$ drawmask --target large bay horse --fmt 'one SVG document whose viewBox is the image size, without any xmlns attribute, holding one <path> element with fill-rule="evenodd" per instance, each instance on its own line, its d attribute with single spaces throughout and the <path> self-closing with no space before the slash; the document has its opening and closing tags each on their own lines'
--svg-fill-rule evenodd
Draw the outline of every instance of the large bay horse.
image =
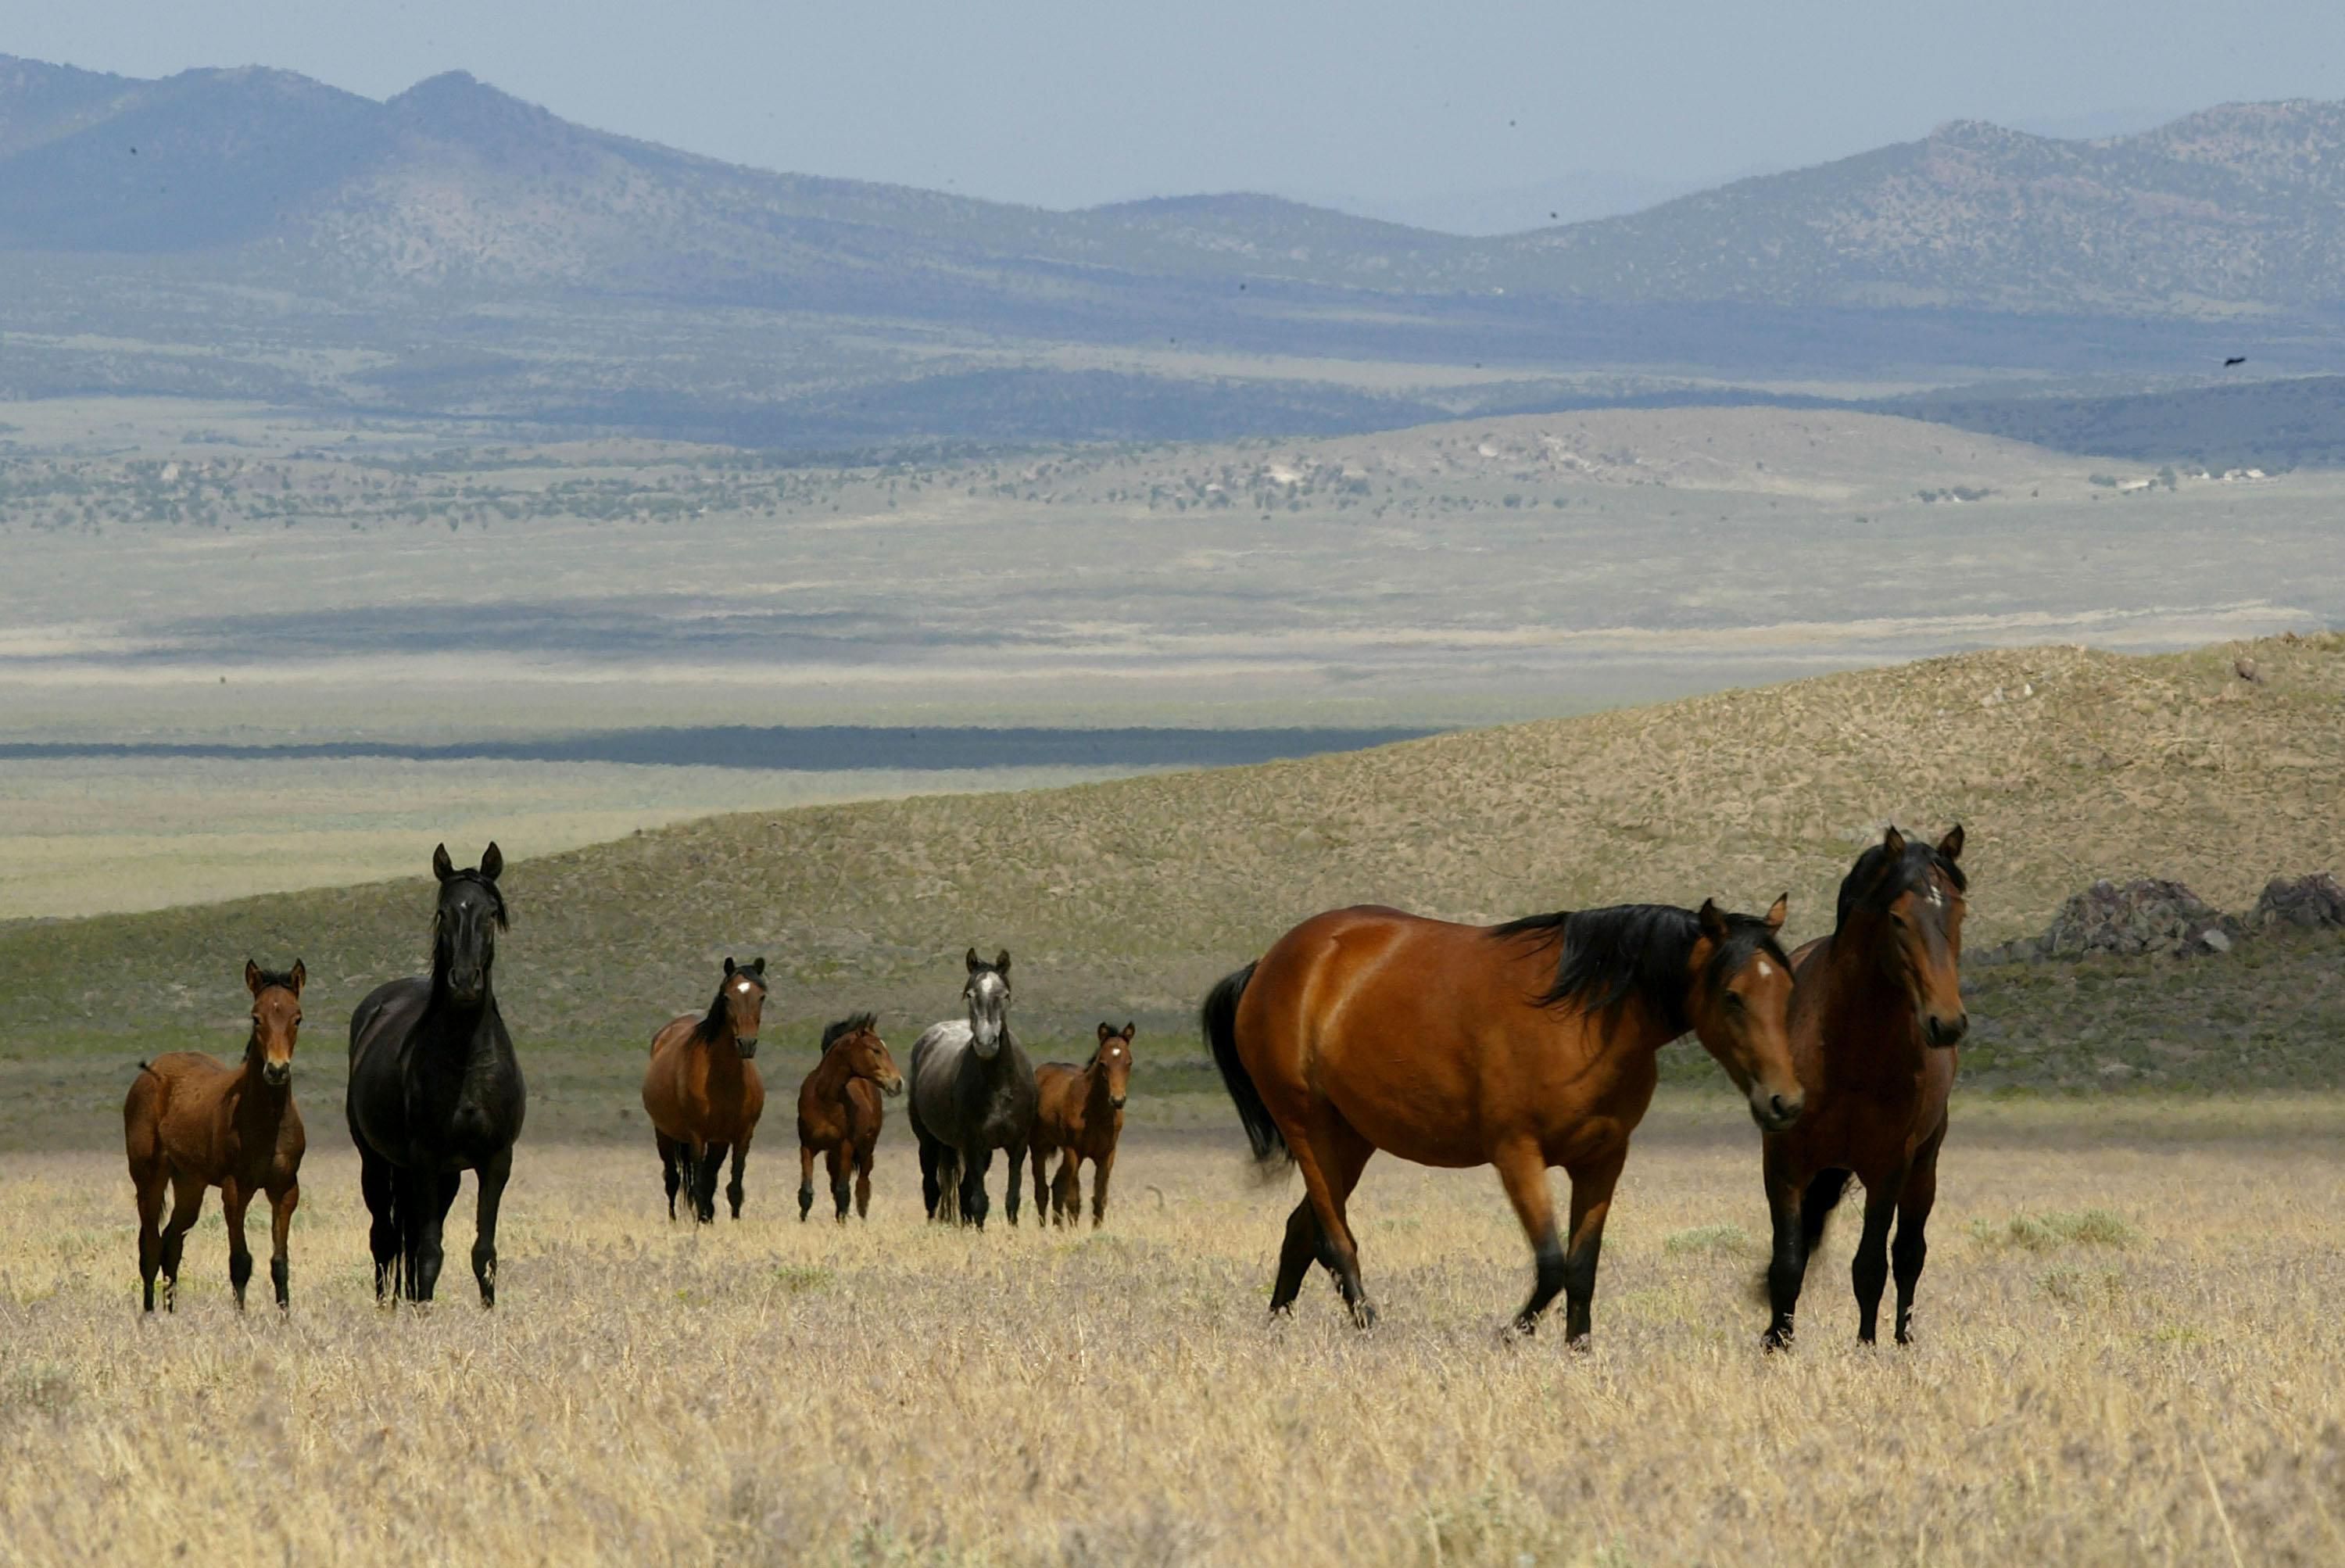
<svg viewBox="0 0 2345 1568">
<path fill-rule="evenodd" d="M 253 1264 L 245 1232 L 246 1207 L 255 1191 L 267 1194 L 271 1210 L 271 1278 L 278 1307 L 289 1306 L 289 1230 L 299 1198 L 298 1173 L 305 1149 L 305 1130 L 291 1095 L 292 1057 L 301 1018 L 300 994 L 307 976 L 299 960 L 285 972 L 265 972 L 249 959 L 244 979 L 251 997 L 250 1031 L 242 1061 L 233 1069 L 199 1052 L 169 1053 L 142 1064 L 124 1105 L 126 1149 L 139 1218 L 138 1252 L 146 1312 L 154 1310 L 156 1274 L 164 1276 L 166 1311 L 173 1309 L 185 1235 L 197 1220 L 207 1187 L 220 1186 L 229 1240 L 229 1276 L 238 1308 L 242 1310 Z M 166 1186 L 172 1190 L 173 1207 L 168 1227 L 160 1223 Z"/>
<path fill-rule="evenodd" d="M 346 1115 L 361 1162 L 361 1191 L 372 1218 L 370 1238 L 379 1301 L 397 1292 L 414 1301 L 431 1301 L 442 1264 L 442 1226 L 466 1168 L 477 1175 L 477 1235 L 471 1259 L 484 1307 L 495 1302 L 497 1217 L 526 1105 L 523 1077 L 492 989 L 495 935 L 508 926 L 508 909 L 497 884 L 503 865 L 500 849 L 492 841 L 476 869 L 456 870 L 443 844 L 435 849 L 432 864 L 438 885 L 431 974 L 389 982 L 369 993 L 352 1013 Z"/>
<path fill-rule="evenodd" d="M 871 1172 L 885 1115 L 882 1096 L 901 1094 L 905 1083 L 876 1026 L 874 1015 L 866 1012 L 832 1023 L 824 1032 L 818 1063 L 801 1083 L 797 1125 L 801 1151 L 800 1219 L 805 1221 L 814 1203 L 813 1164 L 816 1154 L 824 1154 L 838 1221 L 844 1225 L 849 1209 L 849 1171 L 855 1173 L 853 1201 L 856 1214 L 868 1219 Z"/>
<path fill-rule="evenodd" d="M 1292 1159 L 1307 1190 L 1288 1221 L 1271 1302 L 1273 1313 L 1289 1310 L 1313 1257 L 1327 1266 L 1357 1323 L 1374 1320 L 1345 1206 L 1369 1158 L 1378 1149 L 1434 1167 L 1494 1166 L 1536 1255 L 1536 1284 L 1514 1325 L 1528 1334 L 1558 1290 L 1567 1296 L 1567 1339 L 1586 1341 L 1603 1225 L 1630 1138 L 1656 1088 L 1658 1048 L 1690 1029 L 1740 1087 L 1762 1130 L 1791 1125 L 1802 1107 L 1784 1031 L 1792 971 L 1775 939 L 1788 901 L 1781 898 L 1763 918 L 1645 903 L 1532 917 L 1491 928 L 1453 924 L 1373 906 L 1330 911 L 1306 921 L 1213 988 L 1202 1007 L 1203 1031 L 1258 1160 Z M 1572 1179 L 1568 1227 L 1558 1237 L 1547 1172 L 1561 1165 Z"/>
<path fill-rule="evenodd" d="M 1769 1349 L 1788 1348 L 1808 1257 L 1853 1173 L 1866 1189 L 1865 1213 L 1852 1270 L 1862 1342 L 1874 1342 L 1880 1301 L 1892 1267 L 1888 1232 L 1895 1217 L 1896 1341 L 1910 1343 L 1913 1298 L 1926 1256 L 1925 1227 L 1934 1200 L 1937 1158 L 1947 1125 L 1947 1105 L 1967 1016 L 1960 993 L 1959 964 L 1966 878 L 1958 864 L 1964 835 L 1957 825 L 1934 848 L 1891 829 L 1860 856 L 1840 887 L 1835 931 L 1795 953 L 1796 984 L 1790 1018 L 1792 1048 L 1809 1105 L 1800 1125 L 1765 1139 L 1763 1169 L 1774 1237 L 1767 1282 L 1772 1318 L 1763 1340 Z"/>
<path fill-rule="evenodd" d="M 1024 1158 L 1037 1105 L 1034 1073 L 1008 1024 L 1010 954 L 1005 950 L 989 965 L 972 947 L 966 956 L 966 1021 L 941 1021 L 923 1032 L 911 1049 L 908 1115 L 919 1145 L 925 1207 L 930 1218 L 983 1227 L 989 1206 L 984 1182 L 995 1148 L 1008 1152 L 1007 1215 L 1013 1226 L 1018 1221 Z"/>
<path fill-rule="evenodd" d="M 766 992 L 764 957 L 740 967 L 727 955 L 717 992 L 704 1014 L 681 1014 L 655 1033 L 640 1093 L 661 1159 L 670 1220 L 674 1220 L 681 1169 L 690 1210 L 700 1224 L 714 1221 L 717 1175 L 730 1151 L 732 1170 L 726 1192 L 733 1219 L 740 1218 L 745 1194 L 743 1168 L 766 1100 L 761 1076 L 753 1064 Z"/>
<path fill-rule="evenodd" d="M 1129 1021 L 1120 1032 L 1104 1021 L 1098 1025 L 1098 1046 L 1089 1063 L 1081 1068 L 1059 1062 L 1036 1068 L 1038 1107 L 1030 1145 L 1035 1198 L 1039 1214 L 1047 1214 L 1054 1225 L 1071 1225 L 1081 1218 L 1081 1164 L 1088 1159 L 1093 1166 L 1092 1226 L 1096 1229 L 1102 1223 L 1128 1092 L 1134 1025 Z M 1062 1155 L 1058 1176 L 1045 1186 L 1045 1165 L 1051 1153 Z"/>
</svg>

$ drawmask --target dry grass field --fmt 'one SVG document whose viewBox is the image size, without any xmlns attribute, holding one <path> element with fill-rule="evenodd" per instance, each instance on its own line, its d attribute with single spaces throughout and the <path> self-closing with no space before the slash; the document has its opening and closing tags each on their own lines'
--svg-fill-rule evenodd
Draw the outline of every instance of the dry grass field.
<svg viewBox="0 0 2345 1568">
<path fill-rule="evenodd" d="M 231 1311 L 217 1208 L 190 1241 L 179 1314 L 139 1320 L 128 1183 L 111 1152 L 0 1157 L 0 1559 L 26 1567 L 82 1563 L 2315 1563 L 2345 1556 L 2345 1333 L 2338 1320 L 2345 1105 L 2333 1099 L 2016 1106 L 1958 1100 L 1914 1349 L 1856 1348 L 1842 1233 L 1816 1264 L 1793 1355 L 1759 1353 L 1756 1135 L 1722 1096 L 1665 1095 L 1631 1159 L 1607 1240 L 1592 1354 L 1500 1338 L 1528 1281 L 1524 1245 L 1489 1176 L 1376 1164 L 1354 1205 L 1383 1322 L 1360 1336 L 1315 1278 L 1290 1322 L 1262 1314 L 1287 1189 L 1253 1183 L 1216 1104 L 1159 1105 L 1126 1150 L 1104 1231 L 933 1231 L 920 1221 L 908 1137 L 893 1121 L 868 1225 L 797 1224 L 785 1134 L 752 1163 L 749 1218 L 697 1233 L 661 1217 L 653 1156 L 634 1144 L 523 1145 L 504 1215 L 502 1306 L 484 1315 L 462 1287 L 426 1314 L 371 1307 L 353 1162 L 338 1139 L 319 1138 L 295 1233 L 293 1312 Z"/>
</svg>

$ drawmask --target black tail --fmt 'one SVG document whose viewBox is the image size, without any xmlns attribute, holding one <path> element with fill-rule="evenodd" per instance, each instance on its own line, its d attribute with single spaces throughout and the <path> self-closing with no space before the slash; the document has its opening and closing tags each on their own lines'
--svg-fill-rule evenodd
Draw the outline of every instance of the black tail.
<svg viewBox="0 0 2345 1568">
<path fill-rule="evenodd" d="M 1294 1157 L 1237 1051 L 1235 1023 L 1239 1002 L 1257 966 L 1251 963 L 1223 978 L 1210 991 L 1201 1008 L 1201 1025 L 1218 1068 L 1244 1129 L 1255 1159 L 1265 1165 Z"/>
</svg>

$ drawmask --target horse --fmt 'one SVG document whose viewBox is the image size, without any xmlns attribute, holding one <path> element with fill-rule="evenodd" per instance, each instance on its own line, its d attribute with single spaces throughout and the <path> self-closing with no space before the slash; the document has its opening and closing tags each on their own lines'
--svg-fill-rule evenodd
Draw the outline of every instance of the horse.
<svg viewBox="0 0 2345 1568">
<path fill-rule="evenodd" d="M 874 1015 L 866 1012 L 830 1023 L 822 1036 L 820 1060 L 801 1084 L 798 1100 L 797 1126 L 801 1160 L 799 1217 L 805 1222 L 814 1202 L 813 1163 L 817 1152 L 825 1153 L 838 1222 L 844 1225 L 849 1207 L 848 1172 L 855 1171 L 854 1205 L 858 1216 L 868 1219 L 871 1171 L 884 1117 L 883 1096 L 901 1094 L 905 1084 L 875 1025 Z"/>
<path fill-rule="evenodd" d="M 361 1194 L 371 1217 L 370 1237 L 378 1300 L 431 1301 L 442 1262 L 442 1228 L 466 1168 L 477 1173 L 477 1220 L 472 1263 L 484 1308 L 495 1304 L 497 1216 L 526 1109 L 525 1085 L 492 989 L 495 935 L 509 927 L 508 906 L 497 884 L 503 864 L 500 848 L 492 841 L 476 868 L 455 869 L 443 844 L 435 848 L 431 864 L 438 881 L 431 974 L 388 982 L 366 995 L 351 1014 L 346 1117 L 360 1158 Z"/>
<path fill-rule="evenodd" d="M 1098 1025 L 1098 1048 L 1085 1067 L 1053 1062 L 1036 1068 L 1038 1105 L 1030 1146 L 1037 1208 L 1046 1206 L 1053 1224 L 1074 1224 L 1081 1212 L 1080 1165 L 1086 1158 L 1094 1164 L 1092 1227 L 1102 1223 L 1128 1090 L 1134 1025 L 1128 1022 L 1120 1033 L 1104 1021 Z M 1046 1190 L 1043 1173 L 1049 1154 L 1063 1151 L 1059 1173 Z"/>
<path fill-rule="evenodd" d="M 726 1190 L 733 1219 L 739 1220 L 744 1199 L 743 1166 L 766 1100 L 761 1077 L 753 1064 L 766 991 L 764 957 L 740 968 L 727 955 L 719 986 L 705 1014 L 680 1014 L 654 1035 L 640 1095 L 655 1131 L 670 1217 L 674 1221 L 681 1165 L 690 1208 L 697 1223 L 714 1222 L 717 1175 L 730 1148 L 732 1171 Z"/>
<path fill-rule="evenodd" d="M 239 1310 L 243 1310 L 253 1262 L 245 1237 L 246 1208 L 255 1190 L 267 1194 L 271 1212 L 271 1278 L 278 1308 L 289 1308 L 289 1231 L 299 1199 L 299 1170 L 306 1146 L 304 1128 L 291 1095 L 292 1057 L 300 1023 L 305 967 L 298 958 L 289 972 L 265 972 L 249 958 L 244 978 L 251 998 L 250 1032 L 241 1063 L 232 1069 L 207 1054 L 174 1052 L 142 1064 L 124 1104 L 126 1152 L 139 1217 L 138 1253 L 146 1313 L 154 1311 L 156 1274 L 165 1277 L 165 1310 L 173 1311 L 185 1234 L 197 1221 L 206 1189 L 219 1186 L 229 1239 L 229 1276 Z M 168 1229 L 159 1225 L 166 1184 L 175 1197 Z"/>
<path fill-rule="evenodd" d="M 924 1031 L 912 1047 L 908 1115 L 919 1147 L 924 1202 L 929 1219 L 983 1226 L 990 1207 L 984 1183 L 996 1147 L 1008 1152 L 1007 1215 L 1012 1226 L 1018 1222 L 1024 1157 L 1037 1104 L 1035 1079 L 1030 1062 L 1008 1025 L 1010 954 L 1005 949 L 988 965 L 972 947 L 965 957 L 967 1021 L 941 1021 Z"/>
<path fill-rule="evenodd" d="M 1558 1291 L 1567 1297 L 1567 1342 L 1585 1348 L 1603 1226 L 1629 1140 L 1656 1088 L 1658 1048 L 1690 1029 L 1745 1095 L 1751 1115 L 1763 1130 L 1788 1126 L 1801 1115 L 1802 1094 L 1784 1033 L 1792 978 L 1777 938 L 1788 901 L 1780 897 L 1763 918 L 1647 903 L 1533 916 L 1493 927 L 1456 924 L 1376 906 L 1331 911 L 1308 919 L 1212 989 L 1202 1007 L 1202 1027 L 1258 1163 L 1293 1162 L 1307 1190 L 1289 1217 L 1271 1299 L 1273 1314 L 1288 1313 L 1313 1257 L 1328 1267 L 1356 1324 L 1374 1324 L 1345 1202 L 1377 1149 L 1425 1166 L 1457 1168 L 1493 1165 L 1535 1254 L 1535 1284 L 1513 1327 L 1528 1335 Z M 1547 1171 L 1560 1164 L 1572 1180 L 1568 1229 L 1559 1239 Z"/>
<path fill-rule="evenodd" d="M 1961 1040 L 1969 1022 L 1960 993 L 1959 962 L 1967 881 L 1958 863 L 1965 835 L 1958 824 L 1934 847 L 1891 828 L 1853 864 L 1839 891 L 1835 931 L 1794 953 L 1796 981 L 1790 1018 L 1792 1049 L 1809 1106 L 1802 1124 L 1763 1140 L 1763 1173 L 1773 1229 L 1766 1281 L 1772 1318 L 1762 1342 L 1770 1350 L 1788 1349 L 1807 1262 L 1853 1173 L 1865 1186 L 1865 1212 L 1852 1272 L 1862 1343 L 1875 1342 L 1880 1301 L 1893 1261 L 1888 1251 L 1890 1222 L 1895 1217 L 1896 1343 L 1912 1343 L 1912 1302 L 1926 1255 L 1926 1232 Z"/>
</svg>

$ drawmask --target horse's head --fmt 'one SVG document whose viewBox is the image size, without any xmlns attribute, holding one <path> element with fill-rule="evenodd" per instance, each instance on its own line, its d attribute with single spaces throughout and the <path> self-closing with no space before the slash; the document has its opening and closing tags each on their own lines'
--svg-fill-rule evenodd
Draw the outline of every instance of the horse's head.
<svg viewBox="0 0 2345 1568">
<path fill-rule="evenodd" d="M 765 977 L 766 961 L 761 955 L 746 966 L 737 967 L 730 955 L 724 962 L 724 979 L 709 1017 L 713 1023 L 720 1017 L 728 1024 L 739 1056 L 746 1061 L 755 1057 L 761 1023 L 762 1006 L 767 992 Z"/>
<path fill-rule="evenodd" d="M 1781 1132 L 1794 1124 L 1802 1110 L 1803 1096 L 1792 1057 L 1786 1020 L 1793 986 L 1791 964 L 1775 939 L 1787 913 L 1788 897 L 1780 897 L 1763 917 L 1725 912 L 1707 900 L 1698 913 L 1698 936 L 1689 954 L 1688 1013 L 1698 1038 L 1746 1095 L 1751 1115 L 1764 1132 Z"/>
<path fill-rule="evenodd" d="M 299 997 L 306 980 L 305 965 L 298 958 L 288 972 L 265 972 L 249 959 L 244 978 L 251 997 L 251 1034 L 247 1053 L 259 1058 L 263 1080 L 272 1087 L 289 1084 L 293 1054 L 302 1017 Z"/>
<path fill-rule="evenodd" d="M 973 1048 L 981 1059 L 990 1060 L 997 1053 L 1008 1031 L 1007 1015 L 1011 993 L 1008 977 L 1011 956 L 1003 949 L 990 964 L 982 962 L 973 946 L 966 954 L 967 979 L 964 989 Z"/>
<path fill-rule="evenodd" d="M 443 844 L 435 849 L 432 864 L 441 887 L 434 919 L 434 975 L 455 1003 L 467 1006 L 480 1003 L 488 993 L 494 955 L 495 934 L 508 926 L 506 905 L 496 883 L 503 867 L 501 850 L 492 841 L 476 868 L 456 870 Z"/>
<path fill-rule="evenodd" d="M 1135 1025 L 1129 1021 L 1120 1032 L 1104 1021 L 1097 1026 L 1099 1044 L 1091 1065 L 1102 1075 L 1112 1108 L 1122 1110 L 1127 1101 L 1129 1077 L 1132 1064 L 1131 1046 L 1135 1032 Z"/>
<path fill-rule="evenodd" d="M 1957 824 L 1934 846 L 1907 838 L 1892 825 L 1881 843 L 1864 850 L 1843 881 L 1839 896 L 1838 923 L 1844 941 L 1873 958 L 1912 1001 L 1917 1027 L 1930 1047 L 1952 1047 L 1965 1035 L 1968 1021 L 1960 989 L 1961 928 L 1965 910 L 1966 877 L 1957 864 L 1964 844 L 1964 830 Z"/>
<path fill-rule="evenodd" d="M 875 1016 L 866 1012 L 835 1023 L 826 1030 L 822 1044 L 822 1053 L 843 1052 L 848 1076 L 868 1079 L 889 1096 L 901 1094 L 905 1083 L 885 1043 L 877 1031 Z"/>
</svg>

